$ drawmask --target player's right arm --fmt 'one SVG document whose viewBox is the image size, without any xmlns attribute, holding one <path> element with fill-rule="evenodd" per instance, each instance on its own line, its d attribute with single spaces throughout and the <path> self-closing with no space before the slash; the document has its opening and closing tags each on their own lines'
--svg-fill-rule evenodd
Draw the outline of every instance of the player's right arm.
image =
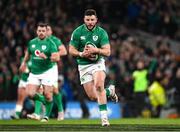
<svg viewBox="0 0 180 132">
<path fill-rule="evenodd" d="M 20 66 L 19 71 L 21 72 L 25 72 L 26 68 L 27 68 L 26 63 L 29 59 L 30 57 L 30 56 L 27 50 L 25 51 L 25 55 L 23 60 Z"/>
<path fill-rule="evenodd" d="M 82 51 L 78 51 L 78 47 L 80 43 L 79 36 L 77 30 L 75 30 L 72 34 L 69 46 L 69 54 L 75 57 L 83 57 L 87 58 L 89 55 L 88 51 L 87 53 L 86 50 Z"/>
<path fill-rule="evenodd" d="M 29 43 L 27 45 L 27 49 L 25 51 L 25 55 L 20 66 L 19 71 L 21 72 L 25 72 L 27 68 L 26 64 L 27 62 L 30 58 L 30 47 L 31 41 L 29 41 Z"/>
</svg>

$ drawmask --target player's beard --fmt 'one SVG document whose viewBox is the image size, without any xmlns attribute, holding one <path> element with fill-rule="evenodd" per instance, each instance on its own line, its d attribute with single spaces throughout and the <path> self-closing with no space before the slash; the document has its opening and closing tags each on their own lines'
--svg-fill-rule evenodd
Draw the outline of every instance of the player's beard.
<svg viewBox="0 0 180 132">
<path fill-rule="evenodd" d="M 96 26 L 91 24 L 90 25 L 86 25 L 89 31 L 90 30 L 91 30 Z"/>
<path fill-rule="evenodd" d="M 38 37 L 42 40 L 46 37 L 44 34 L 40 34 Z"/>
</svg>

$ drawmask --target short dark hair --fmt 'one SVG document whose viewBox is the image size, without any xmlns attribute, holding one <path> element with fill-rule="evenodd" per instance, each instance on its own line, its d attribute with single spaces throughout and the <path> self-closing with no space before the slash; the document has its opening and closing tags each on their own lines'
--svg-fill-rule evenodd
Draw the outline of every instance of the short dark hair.
<svg viewBox="0 0 180 132">
<path fill-rule="evenodd" d="M 39 22 L 37 25 L 38 28 L 39 26 L 42 27 L 47 27 L 47 23 Z"/>
<path fill-rule="evenodd" d="M 87 9 L 84 14 L 84 16 L 88 16 L 95 15 L 97 18 L 97 15 L 96 10 L 92 9 Z"/>
<path fill-rule="evenodd" d="M 51 27 L 49 23 L 46 23 L 46 25 Z"/>
</svg>

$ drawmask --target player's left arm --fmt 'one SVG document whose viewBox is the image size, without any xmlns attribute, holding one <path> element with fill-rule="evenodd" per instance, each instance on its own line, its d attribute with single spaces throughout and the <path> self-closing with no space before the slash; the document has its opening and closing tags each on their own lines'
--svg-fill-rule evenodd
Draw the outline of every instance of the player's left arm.
<svg viewBox="0 0 180 132">
<path fill-rule="evenodd" d="M 58 51 L 54 53 L 52 53 L 51 57 L 51 61 L 56 62 L 58 62 L 59 61 L 61 56 L 63 56 L 67 55 L 67 51 L 65 47 L 60 39 L 56 37 L 54 37 L 54 39 L 53 44 L 54 42 L 57 47 L 58 47 Z"/>
<path fill-rule="evenodd" d="M 99 55 L 106 56 L 106 57 L 110 56 L 111 52 L 111 49 L 108 35 L 106 31 L 104 30 L 102 30 L 101 35 L 101 39 L 100 43 L 101 47 L 100 48 L 99 47 L 97 51 Z"/>
<path fill-rule="evenodd" d="M 64 45 L 64 44 L 60 45 L 58 48 L 59 52 L 58 52 L 61 58 L 62 55 L 63 56 L 67 55 L 67 51 L 65 46 Z"/>
<path fill-rule="evenodd" d="M 106 44 L 104 45 L 100 48 L 95 47 L 87 45 L 85 48 L 85 51 L 86 49 L 89 53 L 90 54 L 98 54 L 104 56 L 108 56 L 106 57 L 110 56 L 111 51 L 110 50 L 110 44 Z"/>
<path fill-rule="evenodd" d="M 100 48 L 97 49 L 98 54 L 104 56 L 108 57 L 109 55 L 110 57 L 111 52 L 110 48 L 110 44 L 106 44 L 104 45 Z"/>
<path fill-rule="evenodd" d="M 60 59 L 59 51 L 57 47 L 52 44 L 51 45 L 51 54 L 50 58 L 52 62 L 58 62 Z"/>
<path fill-rule="evenodd" d="M 63 56 L 67 55 L 67 51 L 64 45 L 60 45 L 58 48 L 58 51 L 51 54 L 51 61 L 56 62 L 58 62 L 59 61 L 61 56 Z"/>
</svg>

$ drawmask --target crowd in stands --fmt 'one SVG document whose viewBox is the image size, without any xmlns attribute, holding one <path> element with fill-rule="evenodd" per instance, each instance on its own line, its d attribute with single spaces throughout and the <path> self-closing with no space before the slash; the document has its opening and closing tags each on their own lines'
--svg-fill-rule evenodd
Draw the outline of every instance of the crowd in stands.
<svg viewBox="0 0 180 132">
<path fill-rule="evenodd" d="M 0 101 L 14 101 L 17 97 L 17 86 L 19 79 L 19 73 L 18 69 L 20 65 L 20 58 L 24 55 L 24 51 L 29 40 L 36 36 L 35 31 L 37 23 L 41 21 L 44 21 L 51 24 L 55 35 L 60 38 L 67 48 L 71 36 L 70 35 L 74 28 L 81 24 L 83 21 L 83 17 L 84 9 L 91 8 L 96 8 L 99 18 L 99 24 L 105 28 L 108 31 L 112 48 L 111 55 L 107 60 L 107 74 L 106 85 L 113 84 L 118 88 L 116 89 L 121 102 L 124 106 L 124 116 L 138 116 L 136 113 L 130 112 L 136 104 L 133 103 L 134 93 L 134 82 L 132 74 L 137 69 L 136 64 L 139 60 L 143 60 L 145 67 L 148 72 L 148 85 L 149 87 L 154 80 L 156 71 L 160 71 L 161 75 L 160 82 L 165 91 L 175 88 L 175 98 L 179 100 L 180 96 L 180 64 L 176 58 L 176 54 L 172 50 L 169 43 L 162 41 L 166 38 L 180 40 L 180 5 L 178 0 L 107 0 L 97 0 L 95 5 L 93 0 L 65 0 L 45 0 L 41 1 L 35 0 L 0 0 L 0 7 L 0 58 Z M 58 65 L 60 70 L 60 74 L 64 76 L 64 86 L 68 94 L 68 100 L 83 100 L 84 98 L 78 96 L 80 90 L 82 92 L 78 77 L 77 66 L 75 60 L 72 56 L 69 55 L 62 58 Z M 151 44 L 156 46 L 153 49 L 146 46 L 138 37 L 134 37 L 129 34 L 132 29 L 135 30 L 141 30 L 155 35 L 159 38 L 156 43 Z M 178 110 L 180 113 L 180 103 L 177 102 Z M 146 98 L 148 101 L 148 94 L 147 94 Z"/>
</svg>

